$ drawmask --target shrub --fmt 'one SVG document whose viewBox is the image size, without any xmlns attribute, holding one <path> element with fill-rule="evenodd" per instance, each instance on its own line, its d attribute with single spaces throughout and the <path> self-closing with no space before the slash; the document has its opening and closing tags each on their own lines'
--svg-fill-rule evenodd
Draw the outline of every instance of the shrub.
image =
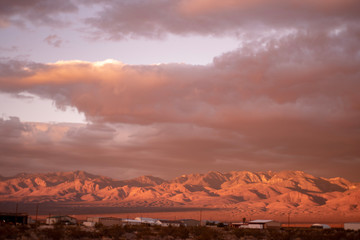
<svg viewBox="0 0 360 240">
<path fill-rule="evenodd" d="M 65 233 L 64 229 L 62 225 L 54 225 L 54 227 L 52 228 L 46 228 L 41 230 L 40 235 L 44 236 L 45 238 L 46 239 L 59 240 L 65 237 Z"/>
<path fill-rule="evenodd" d="M 190 230 L 190 232 L 196 240 L 204 240 L 219 239 L 219 240 L 223 238 L 222 234 L 218 231 L 215 229 L 207 227 L 192 227 Z"/>
<path fill-rule="evenodd" d="M 93 238 L 98 238 L 102 235 L 97 231 L 86 231 L 81 228 L 82 227 L 76 226 L 70 226 L 68 227 L 67 227 L 65 232 L 66 238 L 73 239 Z"/>
<path fill-rule="evenodd" d="M 0 225 L 0 239 L 17 239 L 19 234 L 19 230 L 13 225 L 5 224 L 7 225 Z"/>
<path fill-rule="evenodd" d="M 139 225 L 141 226 L 137 226 L 137 230 L 136 235 L 138 239 L 147 239 L 151 236 L 154 235 L 153 232 L 152 232 L 150 227 L 146 225 Z"/>
</svg>

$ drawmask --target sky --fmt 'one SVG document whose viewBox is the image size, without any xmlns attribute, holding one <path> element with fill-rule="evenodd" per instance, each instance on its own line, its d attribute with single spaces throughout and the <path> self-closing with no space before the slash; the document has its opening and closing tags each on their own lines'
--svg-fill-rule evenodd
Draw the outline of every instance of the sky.
<svg viewBox="0 0 360 240">
<path fill-rule="evenodd" d="M 22 172 L 45 172 L 82 170 L 119 179 L 150 175 L 170 179 L 183 174 L 213 171 L 263 171 L 300 170 L 322 177 L 341 177 L 360 182 L 360 31 L 360 2 L 356 0 L 307 0 L 299 1 L 277 0 L 119 0 L 65 0 L 61 1 L 41 0 L 3 0 L 0 4 L 0 175 L 9 176 Z"/>
</svg>

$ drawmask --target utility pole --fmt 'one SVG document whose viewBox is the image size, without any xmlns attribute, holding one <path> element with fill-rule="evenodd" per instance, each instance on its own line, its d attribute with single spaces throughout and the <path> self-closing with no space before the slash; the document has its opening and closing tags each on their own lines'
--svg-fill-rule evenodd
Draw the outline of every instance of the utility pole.
<svg viewBox="0 0 360 240">
<path fill-rule="evenodd" d="M 36 205 L 36 210 L 35 221 L 37 224 L 38 214 L 39 204 Z"/>
<path fill-rule="evenodd" d="M 37 202 L 36 209 L 35 222 L 35 229 L 37 229 L 37 225 L 38 211 L 39 205 Z"/>
<path fill-rule="evenodd" d="M 290 211 L 288 214 L 288 229 L 290 226 Z"/>
<path fill-rule="evenodd" d="M 16 202 L 16 206 L 15 217 L 15 225 L 17 225 L 17 221 L 18 211 L 18 202 Z"/>
<path fill-rule="evenodd" d="M 202 224 L 202 210 L 200 210 L 200 227 Z"/>
</svg>

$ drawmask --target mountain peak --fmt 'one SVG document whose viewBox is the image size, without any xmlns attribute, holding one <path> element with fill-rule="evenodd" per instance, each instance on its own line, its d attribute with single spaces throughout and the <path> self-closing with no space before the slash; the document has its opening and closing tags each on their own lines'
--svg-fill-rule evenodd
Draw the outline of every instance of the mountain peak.
<svg viewBox="0 0 360 240">
<path fill-rule="evenodd" d="M 151 185 L 153 186 L 163 184 L 161 183 L 167 182 L 164 179 L 148 175 L 145 175 L 138 177 L 134 179 L 136 181 L 140 183 Z"/>
<path fill-rule="evenodd" d="M 88 178 L 92 179 L 100 177 L 100 176 L 88 173 L 88 172 L 80 170 L 75 170 L 77 171 L 70 172 L 71 175 L 71 172 L 74 176 L 74 178 L 83 179 L 88 179 Z"/>
</svg>

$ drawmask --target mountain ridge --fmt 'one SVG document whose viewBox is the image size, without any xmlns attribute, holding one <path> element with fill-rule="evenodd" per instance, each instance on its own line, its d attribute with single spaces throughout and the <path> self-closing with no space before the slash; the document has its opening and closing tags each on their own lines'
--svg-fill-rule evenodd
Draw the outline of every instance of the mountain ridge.
<svg viewBox="0 0 360 240">
<path fill-rule="evenodd" d="M 0 202 L 48 203 L 59 204 L 70 204 L 75 202 L 81 206 L 88 206 L 100 204 L 121 207 L 181 207 L 221 208 L 237 209 L 241 211 L 276 213 L 296 212 L 309 213 L 324 211 L 336 213 L 336 211 L 360 213 L 359 199 L 360 195 L 360 183 L 354 183 L 340 177 L 332 178 L 317 177 L 301 171 L 282 171 L 278 172 L 268 171 L 264 172 L 234 171 L 223 173 L 216 171 L 205 173 L 184 174 L 171 180 L 166 180 L 152 176 L 143 176 L 127 180 L 119 180 L 82 171 L 58 172 L 37 174 L 23 173 L 10 177 L 0 179 Z"/>
</svg>

